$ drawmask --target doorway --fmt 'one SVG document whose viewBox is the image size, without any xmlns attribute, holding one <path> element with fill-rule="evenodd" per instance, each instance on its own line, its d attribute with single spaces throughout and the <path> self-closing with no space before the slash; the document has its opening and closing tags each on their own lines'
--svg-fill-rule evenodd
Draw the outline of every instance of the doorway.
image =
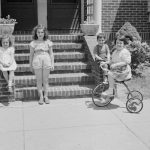
<svg viewBox="0 0 150 150">
<path fill-rule="evenodd" d="M 48 10 L 47 14 L 48 18 L 47 16 L 48 29 L 50 32 L 53 31 L 64 32 L 68 33 L 69 32 L 75 32 L 79 31 L 80 27 L 81 18 L 80 11 L 80 0 L 47 0 L 48 3 L 47 8 L 48 6 L 47 12 Z"/>
</svg>

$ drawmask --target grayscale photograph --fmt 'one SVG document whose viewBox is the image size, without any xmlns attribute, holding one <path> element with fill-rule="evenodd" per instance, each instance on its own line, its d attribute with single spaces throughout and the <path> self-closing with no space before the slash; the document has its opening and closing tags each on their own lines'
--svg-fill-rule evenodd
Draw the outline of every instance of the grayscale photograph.
<svg viewBox="0 0 150 150">
<path fill-rule="evenodd" d="M 0 0 L 0 150 L 150 150 L 150 46 L 150 0 Z"/>
</svg>

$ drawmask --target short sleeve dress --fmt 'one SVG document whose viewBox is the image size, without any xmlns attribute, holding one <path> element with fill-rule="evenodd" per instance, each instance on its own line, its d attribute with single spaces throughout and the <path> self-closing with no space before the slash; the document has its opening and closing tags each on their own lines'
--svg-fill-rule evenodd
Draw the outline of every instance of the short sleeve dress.
<svg viewBox="0 0 150 150">
<path fill-rule="evenodd" d="M 49 54 L 49 48 L 53 46 L 53 44 L 50 40 L 46 40 L 46 41 L 39 42 L 37 41 L 33 41 L 30 43 L 30 47 L 32 47 L 34 51 L 33 62 L 32 60 L 32 65 L 34 69 L 45 68 L 50 68 L 52 64 L 50 55 Z"/>
<path fill-rule="evenodd" d="M 14 56 L 15 51 L 14 47 L 10 47 L 6 49 L 5 49 L 1 47 L 0 50 L 0 59 L 3 63 L 8 64 L 10 63 L 8 62 L 12 62 L 10 66 L 8 67 L 4 67 L 1 63 L 0 66 L 0 70 L 3 71 L 12 71 L 10 70 L 15 71 L 17 67 L 17 66 Z"/>
<path fill-rule="evenodd" d="M 118 81 L 123 81 L 131 78 L 132 77 L 130 64 L 131 62 L 131 56 L 130 52 L 126 49 L 125 48 L 120 51 L 115 50 L 112 55 L 112 61 L 111 59 L 112 64 L 114 64 L 120 62 L 125 62 L 127 65 L 122 66 L 112 70 L 109 72 L 113 77 L 115 79 Z"/>
</svg>

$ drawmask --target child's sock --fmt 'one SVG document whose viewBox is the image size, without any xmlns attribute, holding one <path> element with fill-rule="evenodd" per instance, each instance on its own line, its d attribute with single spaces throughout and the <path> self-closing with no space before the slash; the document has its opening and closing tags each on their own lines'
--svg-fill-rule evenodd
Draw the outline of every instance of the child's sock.
<svg viewBox="0 0 150 150">
<path fill-rule="evenodd" d="M 12 85 L 12 81 L 8 81 L 8 86 L 11 87 Z"/>
<path fill-rule="evenodd" d="M 9 92 L 13 93 L 11 92 L 13 92 L 12 85 L 12 81 L 8 81 L 8 88 Z"/>
<path fill-rule="evenodd" d="M 107 76 L 104 76 L 104 83 L 107 83 L 108 81 L 108 80 Z"/>
</svg>

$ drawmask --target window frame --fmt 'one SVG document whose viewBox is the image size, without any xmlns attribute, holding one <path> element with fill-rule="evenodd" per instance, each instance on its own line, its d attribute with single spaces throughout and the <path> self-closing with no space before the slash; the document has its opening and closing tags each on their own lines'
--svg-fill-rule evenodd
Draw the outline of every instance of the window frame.
<svg viewBox="0 0 150 150">
<path fill-rule="evenodd" d="M 55 5 L 60 4 L 65 4 L 63 5 L 68 4 L 77 4 L 78 0 L 74 0 L 77 2 L 53 2 L 53 0 L 48 0 L 48 3 L 51 4 L 57 4 Z M 69 1 L 70 0 L 68 0 L 68 1 Z"/>
<path fill-rule="evenodd" d="M 12 0 L 13 1 L 6 0 L 6 3 L 11 4 L 33 4 L 34 2 L 34 0 L 29 0 L 32 2 L 21 1 L 23 0 L 18 1 Z"/>
</svg>

